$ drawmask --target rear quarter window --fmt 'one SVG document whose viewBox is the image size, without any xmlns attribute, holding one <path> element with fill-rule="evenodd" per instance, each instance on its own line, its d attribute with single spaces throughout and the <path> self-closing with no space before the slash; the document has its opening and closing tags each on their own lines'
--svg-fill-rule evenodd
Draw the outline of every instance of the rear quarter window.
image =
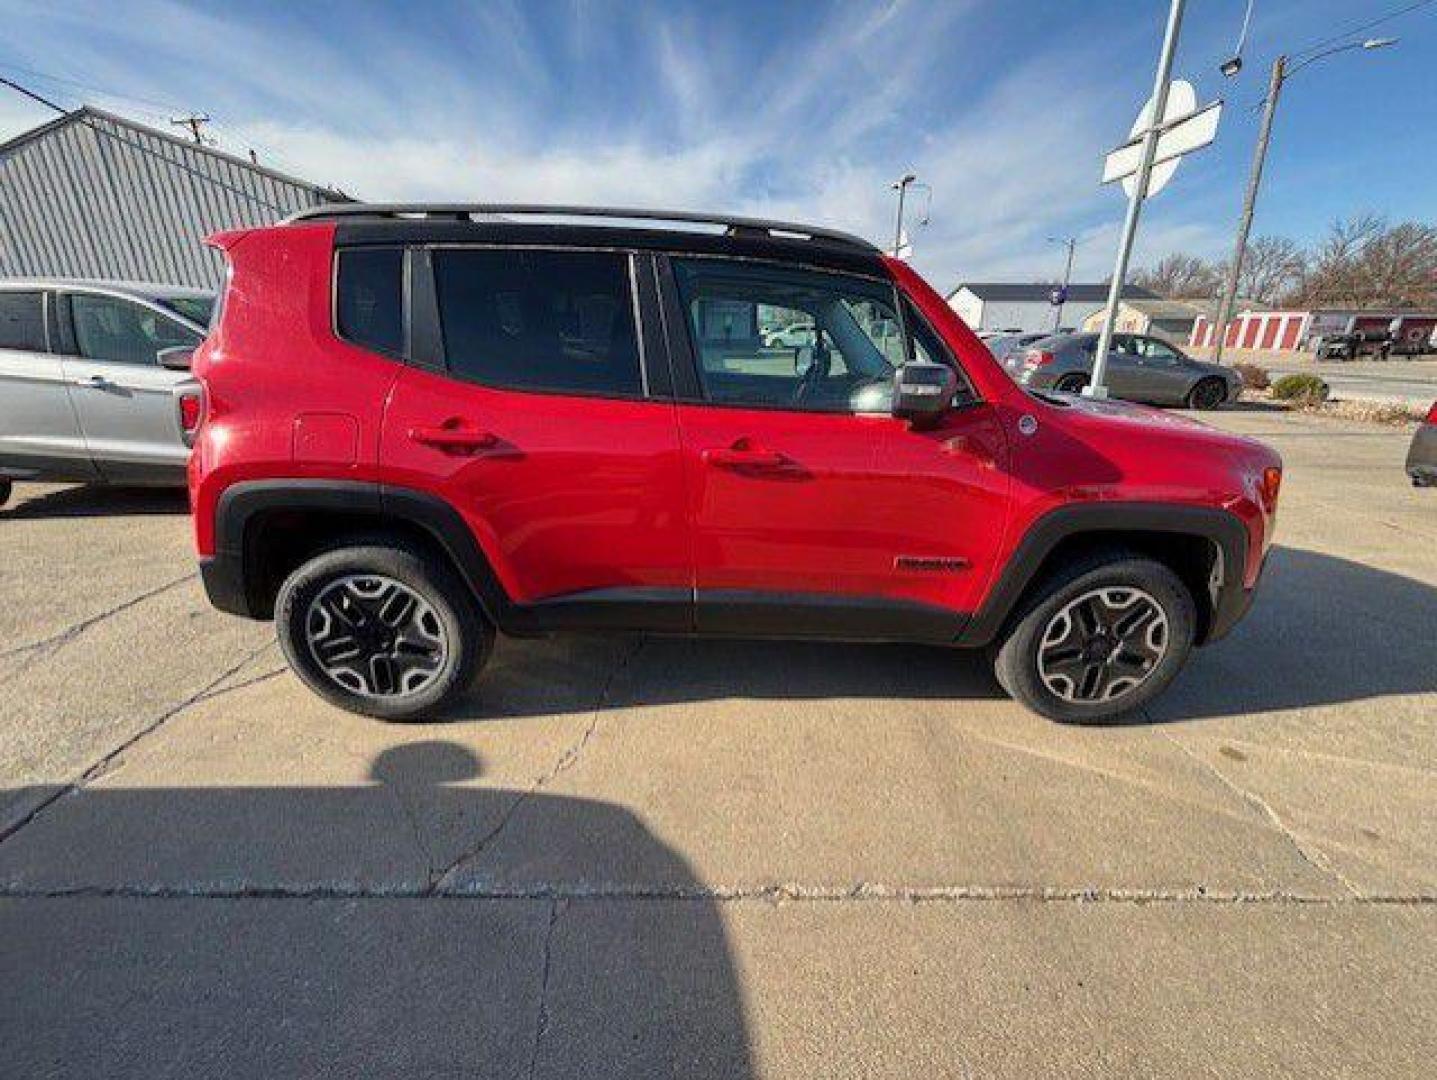
<svg viewBox="0 0 1437 1080">
<path fill-rule="evenodd" d="M 344 250 L 339 253 L 336 287 L 336 330 L 340 337 L 354 344 L 377 351 L 397 355 L 404 351 L 403 281 L 404 249 L 396 248 L 364 248 Z"/>
</svg>

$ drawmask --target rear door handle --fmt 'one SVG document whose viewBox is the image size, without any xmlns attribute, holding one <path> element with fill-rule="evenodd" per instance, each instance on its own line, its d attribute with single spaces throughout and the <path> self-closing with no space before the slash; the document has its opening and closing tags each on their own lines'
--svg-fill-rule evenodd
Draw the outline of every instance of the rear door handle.
<svg viewBox="0 0 1437 1080">
<path fill-rule="evenodd" d="M 409 438 L 413 441 L 449 452 L 462 453 L 469 453 L 495 448 L 499 443 L 498 437 L 491 432 L 446 426 L 417 426 L 409 429 Z"/>
<path fill-rule="evenodd" d="M 109 380 L 99 374 L 71 378 L 71 384 L 77 387 L 101 390 L 108 389 L 112 384 Z"/>
</svg>

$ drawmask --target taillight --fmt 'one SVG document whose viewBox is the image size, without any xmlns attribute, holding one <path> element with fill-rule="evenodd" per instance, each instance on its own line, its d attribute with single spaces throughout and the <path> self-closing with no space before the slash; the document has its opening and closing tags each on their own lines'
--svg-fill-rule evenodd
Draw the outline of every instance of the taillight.
<svg viewBox="0 0 1437 1080">
<path fill-rule="evenodd" d="M 1437 424 L 1437 401 L 1434 401 L 1426 416 L 1426 423 L 1431 424 Z"/>
<path fill-rule="evenodd" d="M 1029 349 L 1025 355 L 1025 365 L 1029 367 L 1039 367 L 1051 364 L 1055 361 L 1056 357 L 1052 352 L 1040 350 L 1035 350 Z"/>
<path fill-rule="evenodd" d="M 182 437 L 186 446 L 192 446 L 199 428 L 203 420 L 204 406 L 202 391 L 196 390 L 186 390 L 178 396 L 177 404 L 179 420 Z"/>
<path fill-rule="evenodd" d="M 1262 474 L 1259 493 L 1264 510 L 1269 514 L 1275 513 L 1282 481 L 1282 470 L 1278 467 L 1267 467 Z"/>
</svg>

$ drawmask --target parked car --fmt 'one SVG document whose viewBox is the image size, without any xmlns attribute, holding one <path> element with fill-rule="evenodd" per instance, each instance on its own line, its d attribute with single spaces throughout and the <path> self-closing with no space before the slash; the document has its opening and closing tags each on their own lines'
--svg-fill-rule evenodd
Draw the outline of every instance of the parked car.
<svg viewBox="0 0 1437 1080">
<path fill-rule="evenodd" d="M 1355 332 L 1322 336 L 1316 343 L 1314 353 L 1316 359 L 1354 360 L 1362 356 L 1379 356 L 1385 359 L 1389 351 L 1387 335 L 1370 335 L 1363 332 Z"/>
<path fill-rule="evenodd" d="M 1414 485 L 1420 487 L 1437 487 L 1437 402 L 1434 402 L 1415 434 L 1406 459 L 1406 469 Z"/>
<path fill-rule="evenodd" d="M 1050 336 L 1052 332 L 1028 332 L 1019 334 L 1001 334 L 984 341 L 993 356 L 1007 367 L 1012 358 L 1021 356 L 1028 347 Z"/>
<path fill-rule="evenodd" d="M 351 205 L 308 210 L 277 226 L 215 236 L 230 266 L 221 315 L 194 358 L 207 406 L 188 468 L 201 575 L 212 602 L 228 612 L 276 621 L 281 648 L 302 681 L 339 707 L 394 720 L 429 716 L 459 695 L 483 668 L 497 631 L 522 636 L 565 630 L 919 642 L 993 648 L 998 681 L 1028 707 L 1060 720 L 1099 720 L 1143 704 L 1171 681 L 1193 646 L 1221 638 L 1248 609 L 1272 535 L 1282 467 L 1276 453 L 1255 441 L 1123 403 L 1030 395 L 1012 381 L 945 302 L 911 268 L 856 237 L 804 225 L 634 210 L 564 211 L 584 223 L 535 226 L 524 219 L 543 208 L 492 207 Z M 816 327 L 807 364 L 724 331 L 775 305 Z M 891 364 L 864 327 L 886 323 L 902 329 L 901 363 Z"/>
<path fill-rule="evenodd" d="M 1120 333 L 1113 335 L 1104 382 L 1113 396 L 1130 401 L 1208 410 L 1238 398 L 1242 388 L 1241 376 L 1231 368 L 1192 359 L 1165 341 L 1146 335 Z M 1078 394 L 1090 381 L 1099 334 L 1081 333 L 1048 337 L 1027 348 L 1016 365 L 1019 382 L 1030 388 Z"/>
<path fill-rule="evenodd" d="M 815 329 L 812 323 L 794 323 L 765 335 L 765 344 L 770 347 L 799 348 L 813 346 L 815 339 Z"/>
<path fill-rule="evenodd" d="M 188 437 L 199 418 L 199 385 L 188 372 L 189 355 L 203 338 L 214 302 L 214 293 L 172 286 L 114 282 L 41 279 L 0 281 L 0 503 L 9 497 L 14 479 L 148 485 L 184 485 Z"/>
</svg>

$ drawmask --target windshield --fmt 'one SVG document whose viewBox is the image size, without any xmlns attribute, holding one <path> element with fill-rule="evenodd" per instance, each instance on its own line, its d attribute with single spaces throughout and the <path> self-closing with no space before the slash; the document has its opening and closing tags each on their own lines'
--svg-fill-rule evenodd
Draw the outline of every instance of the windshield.
<svg viewBox="0 0 1437 1080">
<path fill-rule="evenodd" d="M 197 296 L 184 296 L 180 297 L 166 297 L 158 298 L 158 302 L 188 320 L 202 327 L 209 325 L 215 302 L 213 297 Z"/>
</svg>

